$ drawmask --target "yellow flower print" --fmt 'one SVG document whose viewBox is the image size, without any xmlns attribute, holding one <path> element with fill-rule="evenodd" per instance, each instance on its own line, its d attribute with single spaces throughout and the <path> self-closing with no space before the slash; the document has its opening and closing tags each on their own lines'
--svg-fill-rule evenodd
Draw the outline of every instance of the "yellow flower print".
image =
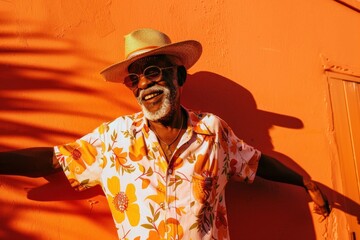
<svg viewBox="0 0 360 240">
<path fill-rule="evenodd" d="M 106 151 L 106 146 L 104 142 L 101 142 L 101 149 L 102 153 L 105 153 Z"/>
<path fill-rule="evenodd" d="M 96 149 L 89 143 L 83 140 L 80 140 L 76 142 L 71 144 L 65 145 L 59 147 L 59 150 L 62 155 L 66 156 L 65 160 L 67 164 L 70 171 L 77 174 L 81 174 L 85 169 L 87 164 L 88 165 L 92 165 L 95 161 L 97 153 Z"/>
<path fill-rule="evenodd" d="M 183 166 L 184 162 L 183 158 L 178 157 L 178 158 L 175 159 L 173 164 L 174 170 L 181 168 Z"/>
<path fill-rule="evenodd" d="M 156 190 L 157 194 L 155 195 L 150 195 L 145 199 L 150 199 L 155 202 L 159 205 L 162 204 L 165 200 L 165 194 L 166 188 L 164 184 L 160 181 L 158 181 L 158 186 L 157 184 Z M 176 200 L 176 197 L 172 196 L 168 196 L 168 203 L 170 203 Z"/>
<path fill-rule="evenodd" d="M 148 240 L 161 240 L 165 239 L 166 227 L 165 222 L 164 220 L 160 222 L 160 223 L 155 230 L 153 230 L 149 231 L 149 235 L 147 239 Z"/>
<path fill-rule="evenodd" d="M 113 216 L 116 222 L 120 223 L 124 221 L 126 216 L 131 226 L 135 226 L 138 225 L 140 218 L 140 213 L 138 204 L 135 203 L 137 199 L 135 192 L 135 186 L 131 183 L 126 186 L 125 192 L 121 191 L 120 180 L 115 176 L 108 179 L 107 184 L 109 190 L 111 194 L 107 194 L 107 199 Z"/>
<path fill-rule="evenodd" d="M 184 232 L 182 227 L 179 222 L 179 221 L 173 218 L 170 218 L 165 221 L 161 221 L 160 223 L 155 230 L 153 230 L 149 231 L 149 235 L 147 239 L 148 240 L 164 240 L 165 238 L 166 232 L 170 240 L 171 239 L 183 239 Z"/>
<path fill-rule="evenodd" d="M 127 159 L 126 160 L 127 154 L 126 152 L 123 152 L 123 148 L 119 148 L 117 147 L 113 149 L 113 151 L 115 155 L 115 159 L 114 163 L 117 171 L 119 171 L 120 167 L 129 168 L 132 166 L 126 165 Z"/>
<path fill-rule="evenodd" d="M 141 123 L 143 119 L 144 115 L 143 112 L 138 113 L 140 114 L 135 115 L 135 118 L 133 119 L 134 123 L 138 123 L 137 122 Z"/>
<path fill-rule="evenodd" d="M 210 159 L 208 154 L 203 155 L 201 154 L 197 156 L 197 159 L 194 168 L 195 173 L 200 174 L 198 175 L 203 175 L 205 174 L 210 176 L 214 176 L 217 174 L 218 168 L 217 161 L 215 158 L 213 161 Z"/>
<path fill-rule="evenodd" d="M 161 172 L 166 172 L 168 167 L 168 165 L 165 161 L 161 160 L 164 158 L 160 155 L 158 155 L 157 160 L 155 162 L 156 166 L 160 169 L 158 170 L 161 170 Z"/>
<path fill-rule="evenodd" d="M 178 220 L 173 218 L 170 218 L 166 220 L 167 227 L 167 231 L 169 236 L 173 236 L 173 239 L 182 239 L 184 234 L 183 229 Z"/>
<path fill-rule="evenodd" d="M 106 124 L 102 124 L 98 129 L 98 130 L 100 134 L 105 134 L 103 133 L 108 132 L 109 128 L 110 127 Z"/>
<path fill-rule="evenodd" d="M 130 145 L 129 150 L 129 156 L 132 161 L 138 161 L 142 159 L 146 154 L 146 148 L 145 143 L 143 137 L 136 138 L 134 143 Z"/>
<path fill-rule="evenodd" d="M 193 186 L 192 189 L 195 199 L 201 203 L 207 202 L 210 196 L 216 194 L 215 188 L 217 177 L 217 173 L 218 169 L 216 160 L 212 161 L 209 158 L 208 154 L 203 155 L 198 155 L 197 158 L 194 169 L 194 174 L 192 178 L 192 182 Z"/>
</svg>

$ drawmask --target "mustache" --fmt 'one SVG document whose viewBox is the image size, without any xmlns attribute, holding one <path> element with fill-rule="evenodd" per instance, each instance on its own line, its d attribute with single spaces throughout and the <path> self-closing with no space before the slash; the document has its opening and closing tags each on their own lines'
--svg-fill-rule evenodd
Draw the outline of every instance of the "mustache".
<svg viewBox="0 0 360 240">
<path fill-rule="evenodd" d="M 154 92 L 159 91 L 167 92 L 166 91 L 170 89 L 166 88 L 168 87 L 155 85 L 151 87 L 140 91 L 138 97 L 137 96 L 137 100 L 140 104 L 142 103 L 142 99 L 147 95 Z"/>
</svg>

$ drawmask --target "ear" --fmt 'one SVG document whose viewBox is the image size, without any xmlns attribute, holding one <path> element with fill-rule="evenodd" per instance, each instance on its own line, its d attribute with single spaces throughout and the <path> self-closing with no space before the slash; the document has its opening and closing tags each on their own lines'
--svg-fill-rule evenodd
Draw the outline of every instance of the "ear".
<svg viewBox="0 0 360 240">
<path fill-rule="evenodd" d="M 178 66 L 177 70 L 177 74 L 178 84 L 179 86 L 183 86 L 183 84 L 184 84 L 186 80 L 187 74 L 186 68 L 183 66 Z"/>
</svg>

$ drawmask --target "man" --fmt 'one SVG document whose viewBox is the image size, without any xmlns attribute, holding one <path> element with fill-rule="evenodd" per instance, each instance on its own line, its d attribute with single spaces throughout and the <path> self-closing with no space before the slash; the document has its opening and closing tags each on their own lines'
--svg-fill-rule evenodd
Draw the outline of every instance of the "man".
<svg viewBox="0 0 360 240">
<path fill-rule="evenodd" d="M 120 117 L 111 122 L 103 124 L 91 133 L 72 143 L 51 148 L 33 148 L 0 154 L 0 173 L 35 174 L 41 175 L 62 168 L 73 187 L 78 190 L 82 190 L 100 184 L 107 198 L 120 239 L 229 239 L 225 199 L 225 187 L 230 178 L 246 182 L 253 182 L 255 175 L 271 180 L 297 185 L 305 188 L 315 203 L 315 211 L 325 217 L 329 215 L 330 209 L 326 198 L 312 181 L 301 176 L 276 160 L 261 153 L 238 138 L 224 121 L 213 114 L 190 111 L 181 105 L 181 91 L 186 79 L 186 72 L 200 57 L 202 50 L 200 43 L 193 40 L 172 43 L 165 34 L 153 29 L 138 29 L 125 37 L 125 60 L 109 67 L 101 73 L 107 81 L 124 83 L 133 93 L 143 111 L 132 115 Z"/>
</svg>

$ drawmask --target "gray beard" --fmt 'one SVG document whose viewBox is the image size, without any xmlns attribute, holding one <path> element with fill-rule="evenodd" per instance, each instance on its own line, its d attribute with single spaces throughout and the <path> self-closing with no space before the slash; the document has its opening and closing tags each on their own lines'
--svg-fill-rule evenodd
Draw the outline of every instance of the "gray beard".
<svg viewBox="0 0 360 240">
<path fill-rule="evenodd" d="M 165 95 L 165 99 L 160 108 L 160 109 L 155 112 L 150 112 L 142 103 L 142 99 L 144 95 L 147 91 L 142 91 L 137 98 L 137 100 L 144 114 L 145 118 L 151 121 L 156 121 L 163 120 L 169 118 L 174 111 L 175 99 L 175 91 L 171 91 L 171 89 L 166 87 L 160 86 L 154 86 L 147 90 L 153 91 L 154 90 L 162 90 L 164 95 Z"/>
</svg>

